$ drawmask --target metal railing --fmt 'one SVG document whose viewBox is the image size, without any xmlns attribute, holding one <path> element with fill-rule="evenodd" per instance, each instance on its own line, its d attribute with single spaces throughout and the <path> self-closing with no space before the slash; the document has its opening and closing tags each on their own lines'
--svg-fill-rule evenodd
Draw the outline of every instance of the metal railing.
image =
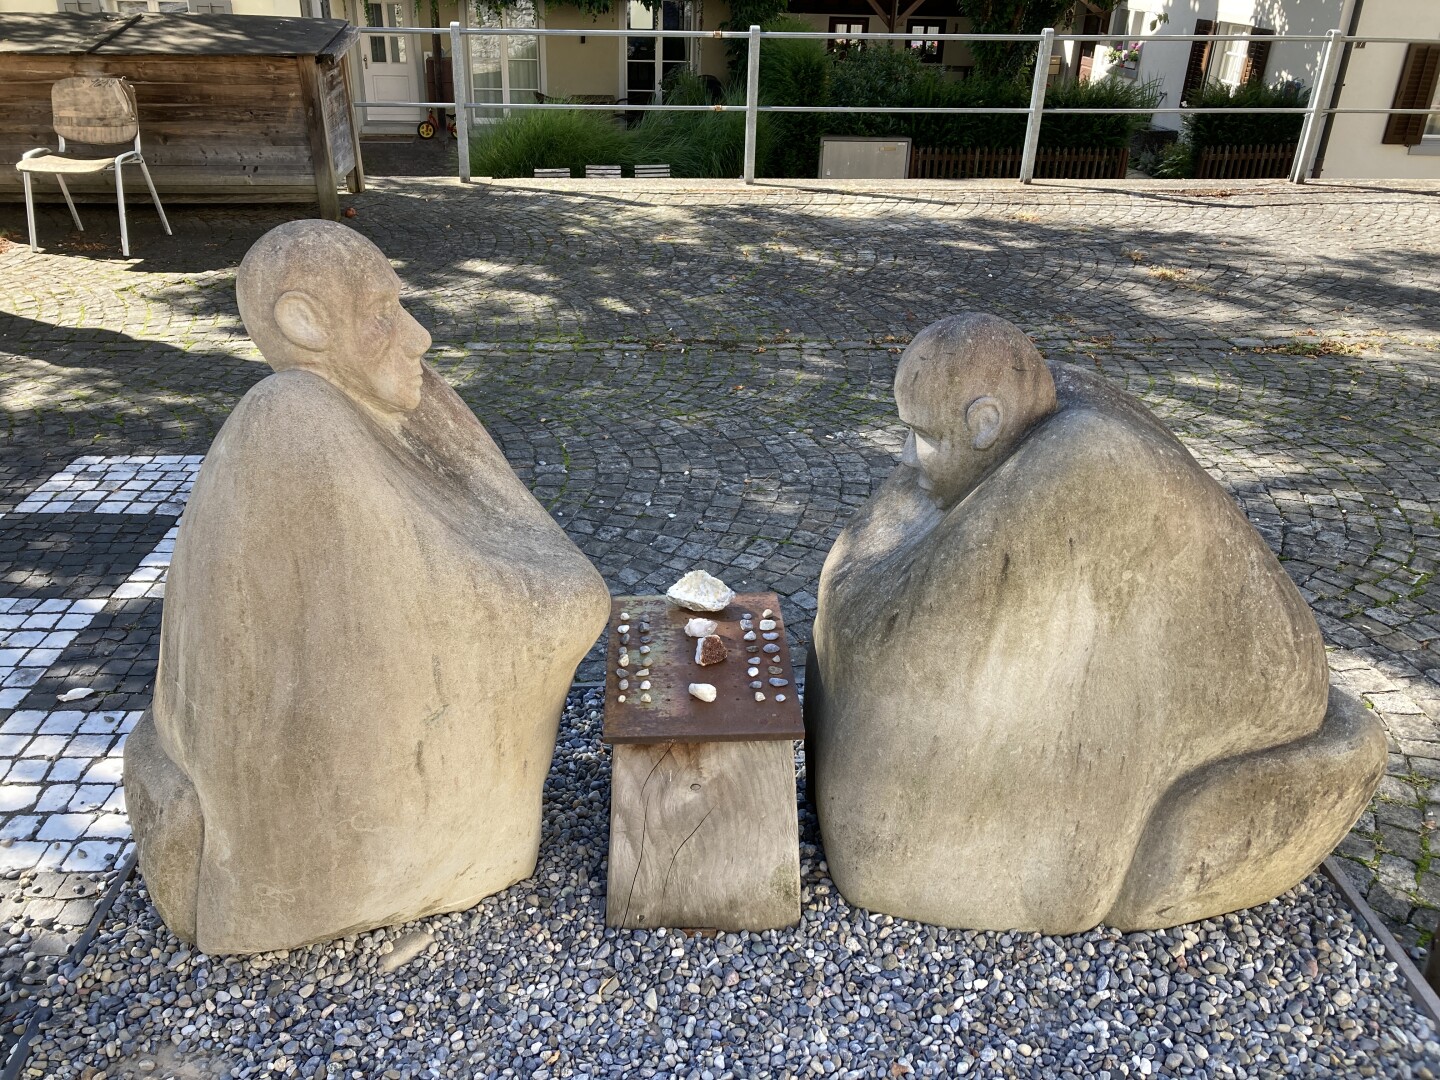
<svg viewBox="0 0 1440 1080">
<path fill-rule="evenodd" d="M 1050 27 L 1036 34 L 899 33 L 771 32 L 752 25 L 748 31 L 691 31 L 621 29 L 469 28 L 452 21 L 448 28 L 359 27 L 361 35 L 449 36 L 455 101 L 355 101 L 356 108 L 405 107 L 454 110 L 457 122 L 458 179 L 470 182 L 469 119 L 473 112 L 553 109 L 622 112 L 744 112 L 743 181 L 754 184 L 758 113 L 886 113 L 931 115 L 1008 114 L 1028 116 L 1018 181 L 1026 185 L 1033 181 L 1041 126 L 1045 115 L 1095 115 L 1298 114 L 1304 118 L 1288 180 L 1302 185 L 1313 169 L 1325 118 L 1337 115 L 1431 115 L 1434 108 L 1339 108 L 1323 104 L 1333 96 L 1342 48 L 1348 44 L 1434 44 L 1435 38 L 1350 36 L 1334 29 L 1322 35 L 1270 34 L 1169 35 L 1060 34 Z M 1036 43 L 1037 53 L 1029 107 L 989 107 L 789 106 L 759 104 L 759 64 L 761 43 L 766 40 L 839 40 L 847 41 L 904 41 Z M 512 100 L 505 68 L 509 61 L 502 50 L 502 101 L 472 102 L 467 37 L 580 37 L 662 39 L 666 38 L 746 41 L 745 104 L 677 105 L 673 104 L 585 103 Z M 1055 42 L 1111 44 L 1137 41 L 1162 43 L 1256 41 L 1269 45 L 1291 42 L 1320 45 L 1316 81 L 1304 107 L 1046 107 L 1044 103 Z"/>
</svg>

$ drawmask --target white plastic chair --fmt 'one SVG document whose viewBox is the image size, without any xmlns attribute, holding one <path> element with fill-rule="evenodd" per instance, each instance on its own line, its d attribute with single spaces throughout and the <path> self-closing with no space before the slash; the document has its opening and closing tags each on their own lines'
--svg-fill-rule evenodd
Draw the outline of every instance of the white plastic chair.
<svg viewBox="0 0 1440 1080">
<path fill-rule="evenodd" d="M 173 234 L 141 152 L 137 106 L 133 88 L 124 79 L 103 77 L 75 77 L 58 81 L 52 88 L 52 122 L 59 141 L 59 154 L 45 147 L 28 150 L 16 164 L 23 182 L 31 251 L 39 251 L 31 174 L 50 174 L 56 178 L 78 230 L 84 229 L 65 181 L 65 176 L 99 173 L 114 169 L 123 256 L 130 257 L 122 169 L 123 164 L 138 163 L 167 236 Z M 113 157 L 85 158 L 66 155 L 66 139 L 84 144 L 103 146 L 132 142 L 133 148 Z"/>
</svg>

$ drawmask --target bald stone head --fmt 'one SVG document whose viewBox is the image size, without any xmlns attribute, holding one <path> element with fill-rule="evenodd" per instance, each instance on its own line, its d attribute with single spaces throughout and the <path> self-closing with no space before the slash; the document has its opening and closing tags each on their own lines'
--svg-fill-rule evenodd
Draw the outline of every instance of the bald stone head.
<svg viewBox="0 0 1440 1080">
<path fill-rule="evenodd" d="M 972 312 L 943 319 L 920 331 L 902 355 L 895 378 L 895 394 L 900 417 L 910 429 L 901 461 L 919 473 L 919 484 L 941 508 L 949 508 L 965 497 L 988 471 L 1012 453 L 1028 430 L 1056 408 L 1056 389 L 1048 366 L 1025 334 L 1003 318 Z"/>
<path fill-rule="evenodd" d="M 382 252 L 369 240 L 342 224 L 321 219 L 289 222 L 266 233 L 247 253 L 237 273 L 237 300 L 245 328 L 271 367 L 277 371 L 299 368 L 320 375 L 356 401 L 386 416 L 408 412 L 419 405 L 422 375 L 421 359 L 432 342 L 428 333 L 400 304 L 401 283 Z"/>
</svg>

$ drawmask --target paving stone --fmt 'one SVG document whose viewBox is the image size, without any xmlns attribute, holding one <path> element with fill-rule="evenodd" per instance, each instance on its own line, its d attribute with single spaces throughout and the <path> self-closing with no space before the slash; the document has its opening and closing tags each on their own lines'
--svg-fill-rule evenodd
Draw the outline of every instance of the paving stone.
<svg viewBox="0 0 1440 1080">
<path fill-rule="evenodd" d="M 401 266 L 407 302 L 436 339 L 430 360 L 488 426 L 514 467 L 618 591 L 658 591 L 697 564 L 740 587 L 780 589 L 797 655 L 804 656 L 820 567 L 835 535 L 893 465 L 903 440 L 889 385 L 908 338 L 933 319 L 973 306 L 1014 319 L 1055 359 L 1081 363 L 1142 398 L 1238 500 L 1318 614 L 1337 681 L 1365 695 L 1389 729 L 1393 752 L 1383 795 L 1343 847 L 1411 889 L 1379 896 L 1392 925 L 1428 933 L 1435 904 L 1413 894 L 1436 806 L 1419 780 L 1440 781 L 1440 374 L 1437 186 L 1186 184 L 959 183 L 910 186 L 692 183 L 607 185 L 603 197 L 513 181 L 469 186 L 417 177 L 376 180 L 354 222 Z M 40 255 L 16 245 L 0 252 L 0 760 L 21 773 L 0 783 L 0 828 L 15 831 L 0 868 L 61 867 L 81 849 L 103 863 L 124 838 L 118 742 L 148 703 L 157 659 L 160 605 L 177 516 L 211 439 L 238 398 L 268 372 L 237 322 L 233 270 L 249 245 L 293 208 L 184 207 L 173 212 L 174 240 L 137 215 L 135 261 L 96 257 L 114 225 L 69 234 L 62 207 L 45 207 L 45 233 L 69 237 Z M 53 815 L 93 815 L 75 839 L 34 839 Z M 56 758 L 25 756 L 31 741 L 63 736 Z M 0 230 L 20 233 L 21 211 L 2 206 Z M 592 653 L 579 677 L 595 680 L 600 658 Z M 68 704 L 57 697 L 80 687 L 94 692 Z"/>
</svg>

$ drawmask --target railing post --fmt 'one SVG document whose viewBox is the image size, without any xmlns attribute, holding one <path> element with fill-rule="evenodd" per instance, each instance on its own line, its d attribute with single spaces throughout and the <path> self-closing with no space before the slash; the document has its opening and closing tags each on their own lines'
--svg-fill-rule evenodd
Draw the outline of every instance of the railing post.
<svg viewBox="0 0 1440 1080">
<path fill-rule="evenodd" d="M 1337 75 L 1339 55 L 1343 46 L 1343 34 L 1336 28 L 1327 32 L 1317 69 L 1317 77 L 1309 99 L 1289 178 L 1292 183 L 1301 184 L 1305 182 L 1313 168 L 1319 140 Z"/>
<path fill-rule="evenodd" d="M 751 185 L 755 182 L 758 109 L 759 69 L 761 28 L 757 25 L 750 25 L 747 42 L 747 72 L 744 140 L 744 182 Z"/>
<path fill-rule="evenodd" d="M 1045 28 L 1042 32 L 1037 53 L 1028 120 L 1019 180 L 1028 185 L 1033 179 L 1037 151 L 1055 32 L 1053 28 Z"/>
<path fill-rule="evenodd" d="M 463 183 L 471 181 L 471 169 L 469 151 L 469 99 L 467 69 L 464 52 L 468 48 L 459 21 L 451 21 L 450 32 L 452 55 L 452 75 L 455 100 L 458 170 L 459 180 Z"/>
</svg>

